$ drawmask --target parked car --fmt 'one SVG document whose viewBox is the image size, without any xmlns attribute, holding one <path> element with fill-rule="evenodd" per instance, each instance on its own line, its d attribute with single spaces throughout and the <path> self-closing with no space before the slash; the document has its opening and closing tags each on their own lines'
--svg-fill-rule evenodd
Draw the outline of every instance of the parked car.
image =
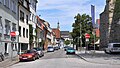
<svg viewBox="0 0 120 68">
<path fill-rule="evenodd" d="M 47 52 L 54 52 L 54 47 L 50 46 L 52 47 L 48 47 Z"/>
<path fill-rule="evenodd" d="M 104 51 L 106 52 L 104 53 L 111 53 L 120 52 L 120 43 L 109 43 L 107 47 L 106 47 Z"/>
<path fill-rule="evenodd" d="M 39 58 L 39 54 L 38 53 L 35 49 L 30 49 L 32 50 L 28 50 L 24 52 L 24 53 L 19 56 L 19 60 L 21 61 L 28 60 L 37 60 L 35 59 Z"/>
<path fill-rule="evenodd" d="M 68 48 L 71 46 L 65 46 L 64 49 L 65 52 L 67 49 Z"/>
<path fill-rule="evenodd" d="M 42 48 L 36 47 L 37 48 L 32 48 L 34 49 L 38 52 L 39 56 L 40 57 L 44 56 L 44 52 L 43 52 Z"/>
<path fill-rule="evenodd" d="M 55 50 L 59 50 L 60 49 L 59 46 L 55 46 L 54 49 Z"/>
<path fill-rule="evenodd" d="M 71 47 L 70 47 L 66 49 L 66 54 L 75 54 L 75 49 Z"/>
</svg>

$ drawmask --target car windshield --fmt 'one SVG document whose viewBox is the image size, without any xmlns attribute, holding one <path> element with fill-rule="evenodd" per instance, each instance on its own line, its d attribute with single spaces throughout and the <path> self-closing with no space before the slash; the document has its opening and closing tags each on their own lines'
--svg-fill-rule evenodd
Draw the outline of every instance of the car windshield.
<svg viewBox="0 0 120 68">
<path fill-rule="evenodd" d="M 23 53 L 33 53 L 33 51 L 32 50 L 28 50 Z"/>
<path fill-rule="evenodd" d="M 38 51 L 43 50 L 40 48 L 32 48 Z"/>
<path fill-rule="evenodd" d="M 48 49 L 50 48 L 54 48 L 52 47 L 48 47 Z"/>
<path fill-rule="evenodd" d="M 69 50 L 74 50 L 74 48 L 69 48 L 71 47 L 67 48 Z"/>
<path fill-rule="evenodd" d="M 120 47 L 120 44 L 114 44 L 113 47 Z"/>
</svg>

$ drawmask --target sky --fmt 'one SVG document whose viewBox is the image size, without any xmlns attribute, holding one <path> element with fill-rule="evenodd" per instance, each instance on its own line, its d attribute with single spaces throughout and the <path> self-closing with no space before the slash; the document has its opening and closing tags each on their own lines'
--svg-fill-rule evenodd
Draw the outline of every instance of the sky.
<svg viewBox="0 0 120 68">
<path fill-rule="evenodd" d="M 53 28 L 57 28 L 57 24 L 59 21 L 60 25 L 60 30 L 63 31 L 72 31 L 72 25 L 74 22 L 74 18 L 79 12 L 81 15 L 85 13 L 86 14 L 90 15 L 91 17 L 91 5 L 94 5 L 95 7 L 95 18 L 98 19 L 99 19 L 99 14 L 103 12 L 105 7 L 106 1 L 107 0 L 38 0 L 37 7 L 37 15 L 40 15 L 40 19 L 41 18 L 50 23 L 50 27 Z"/>
</svg>

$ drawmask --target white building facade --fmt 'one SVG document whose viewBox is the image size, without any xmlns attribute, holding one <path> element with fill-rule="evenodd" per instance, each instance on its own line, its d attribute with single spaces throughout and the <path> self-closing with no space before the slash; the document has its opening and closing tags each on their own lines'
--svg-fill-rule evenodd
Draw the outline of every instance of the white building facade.
<svg viewBox="0 0 120 68">
<path fill-rule="evenodd" d="M 18 10 L 19 14 L 18 17 L 19 15 L 19 51 L 20 53 L 25 51 L 26 50 L 30 49 L 29 42 L 29 29 L 30 15 L 29 2 L 29 0 L 19 0 L 19 12 Z"/>
</svg>

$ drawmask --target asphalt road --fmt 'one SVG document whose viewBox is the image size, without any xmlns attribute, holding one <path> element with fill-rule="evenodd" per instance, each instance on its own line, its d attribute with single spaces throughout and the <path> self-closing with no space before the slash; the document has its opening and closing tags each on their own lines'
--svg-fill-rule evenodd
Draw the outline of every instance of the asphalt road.
<svg viewBox="0 0 120 68">
<path fill-rule="evenodd" d="M 63 49 L 53 52 L 46 53 L 45 56 L 35 61 L 25 62 L 21 62 L 10 67 L 7 68 L 120 68 L 120 65 L 116 65 L 104 64 L 100 64 L 87 62 L 78 57 L 79 56 L 73 55 L 66 55 L 64 50 Z"/>
</svg>

